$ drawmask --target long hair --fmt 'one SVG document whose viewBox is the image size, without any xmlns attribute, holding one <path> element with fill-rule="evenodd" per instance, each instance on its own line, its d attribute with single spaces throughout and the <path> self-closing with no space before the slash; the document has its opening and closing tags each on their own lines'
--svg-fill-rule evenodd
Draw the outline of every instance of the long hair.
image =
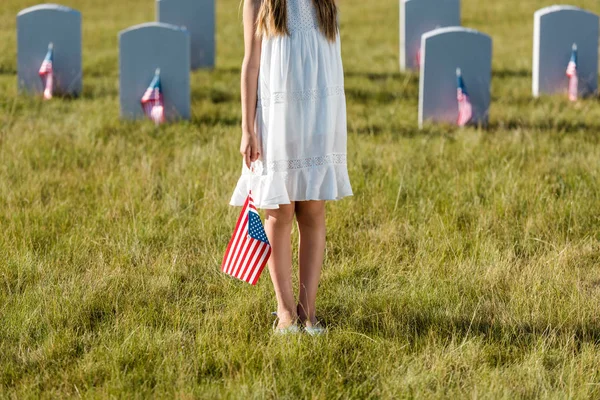
<svg viewBox="0 0 600 400">
<path fill-rule="evenodd" d="M 287 0 L 262 0 L 257 20 L 257 35 L 266 36 L 266 37 L 284 35 L 289 35 L 287 23 Z M 337 8 L 334 0 L 312 0 L 317 13 L 319 27 L 324 36 L 331 41 L 335 41 L 338 32 L 337 19 Z"/>
</svg>

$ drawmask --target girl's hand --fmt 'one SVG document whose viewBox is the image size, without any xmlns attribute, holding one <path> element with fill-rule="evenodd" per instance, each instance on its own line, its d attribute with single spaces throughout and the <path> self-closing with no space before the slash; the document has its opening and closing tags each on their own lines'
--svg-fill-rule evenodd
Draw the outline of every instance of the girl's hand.
<svg viewBox="0 0 600 400">
<path fill-rule="evenodd" d="M 240 153 L 243 155 L 246 166 L 250 169 L 250 164 L 258 159 L 260 154 L 258 147 L 258 142 L 256 133 L 246 131 L 242 133 L 240 149 Z"/>
</svg>

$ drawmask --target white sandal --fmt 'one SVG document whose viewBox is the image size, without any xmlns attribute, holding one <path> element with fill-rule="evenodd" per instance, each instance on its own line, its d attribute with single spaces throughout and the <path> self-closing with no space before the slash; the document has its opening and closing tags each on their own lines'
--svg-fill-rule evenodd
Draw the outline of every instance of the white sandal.
<svg viewBox="0 0 600 400">
<path fill-rule="evenodd" d="M 324 334 L 328 331 L 325 327 L 321 326 L 321 324 L 319 321 L 314 325 L 310 327 L 306 326 L 306 320 L 302 323 L 304 331 L 311 336 L 319 336 Z M 300 314 L 300 304 L 297 304 L 297 312 L 299 316 Z"/>
<path fill-rule="evenodd" d="M 289 326 L 284 328 L 278 328 L 277 326 L 279 319 L 276 312 L 272 312 L 271 314 L 277 317 L 273 323 L 273 327 L 272 325 L 274 335 L 278 336 L 293 335 L 300 333 L 300 328 L 295 321 L 291 326 Z"/>
<path fill-rule="evenodd" d="M 321 326 L 319 321 L 316 325 L 310 327 L 306 326 L 304 327 L 304 331 L 311 336 L 319 336 L 324 334 L 328 331 L 327 330 L 326 328 Z"/>
</svg>

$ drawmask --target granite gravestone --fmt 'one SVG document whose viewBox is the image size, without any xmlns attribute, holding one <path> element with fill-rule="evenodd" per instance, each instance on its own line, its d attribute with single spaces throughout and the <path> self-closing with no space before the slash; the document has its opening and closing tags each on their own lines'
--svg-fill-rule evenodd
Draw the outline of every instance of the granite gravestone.
<svg viewBox="0 0 600 400">
<path fill-rule="evenodd" d="M 215 64 L 215 0 L 157 0 L 156 7 L 157 21 L 184 27 L 189 31 L 191 39 L 191 69 L 206 68 L 212 68 Z"/>
<path fill-rule="evenodd" d="M 53 44 L 53 59 L 54 93 L 60 95 L 78 96 L 82 89 L 82 53 L 81 16 L 80 12 L 70 8 L 54 4 L 42 4 L 25 9 L 17 14 L 17 53 L 18 85 L 20 91 L 31 93 L 42 93 L 44 89 L 42 82 L 38 73 L 51 43 Z"/>
<path fill-rule="evenodd" d="M 598 70 L 599 20 L 597 15 L 579 8 L 571 6 L 551 6 L 537 11 L 534 15 L 533 77 L 532 91 L 535 98 L 542 94 L 567 93 L 568 83 L 566 71 L 571 55 L 573 43 L 577 45 L 577 71 L 579 80 L 578 89 L 580 96 L 590 95 L 597 91 L 598 77 Z"/>
<path fill-rule="evenodd" d="M 145 116 L 140 103 L 141 99 L 153 78 L 157 68 L 159 68 L 165 109 L 165 120 L 190 119 L 190 36 L 186 30 L 177 26 L 160 23 L 147 23 L 134 26 L 119 33 L 119 58 L 120 109 L 122 118 L 131 119 L 139 119 Z"/>
<path fill-rule="evenodd" d="M 460 68 L 466 89 L 469 95 L 473 109 L 472 124 L 487 124 L 490 102 L 490 92 L 492 49 L 492 41 L 489 36 L 472 29 L 457 27 L 436 29 L 423 35 L 422 40 L 422 59 L 420 79 L 419 106 L 419 124 L 421 128 L 426 121 L 451 123 L 456 124 L 458 114 L 456 70 Z"/>
<path fill-rule="evenodd" d="M 400 0 L 400 66 L 402 71 L 419 69 L 418 61 L 422 35 L 427 32 L 442 27 L 461 26 L 461 19 L 460 0 Z"/>
</svg>

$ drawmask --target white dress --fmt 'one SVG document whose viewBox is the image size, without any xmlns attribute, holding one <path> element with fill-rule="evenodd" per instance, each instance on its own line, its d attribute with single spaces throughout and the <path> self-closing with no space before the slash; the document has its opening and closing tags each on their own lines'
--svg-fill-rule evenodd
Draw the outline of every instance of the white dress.
<svg viewBox="0 0 600 400">
<path fill-rule="evenodd" d="M 277 208 L 281 204 L 288 204 L 292 201 L 323 200 L 337 200 L 353 194 L 347 170 L 347 129 L 343 71 L 339 34 L 335 42 L 329 42 L 319 29 L 316 11 L 311 0 L 287 0 L 288 29 L 291 35 L 263 38 L 259 79 L 256 118 L 256 129 L 261 151 L 260 159 L 255 162 L 252 171 L 245 166 L 229 204 L 239 206 L 243 205 L 250 190 L 257 208 Z"/>
</svg>

